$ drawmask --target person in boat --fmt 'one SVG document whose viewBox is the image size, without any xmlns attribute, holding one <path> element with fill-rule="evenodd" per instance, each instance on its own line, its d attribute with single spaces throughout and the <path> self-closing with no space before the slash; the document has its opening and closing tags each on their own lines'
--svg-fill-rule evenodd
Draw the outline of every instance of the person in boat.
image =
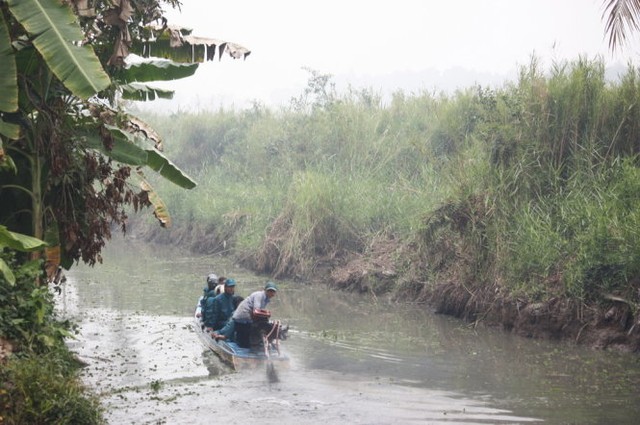
<svg viewBox="0 0 640 425">
<path fill-rule="evenodd" d="M 219 330 L 211 332 L 211 334 L 214 339 L 219 340 L 235 341 L 235 326 L 234 321 L 230 318 L 227 322 L 224 327 Z M 240 304 L 244 299 L 243 297 L 238 295 L 234 295 L 233 300 L 234 312 Z"/>
<path fill-rule="evenodd" d="M 231 317 L 235 309 L 234 300 L 236 281 L 231 278 L 227 278 L 224 282 L 224 292 L 214 297 L 208 299 L 205 308 L 206 313 L 205 316 L 206 319 L 204 324 L 207 328 L 211 328 L 214 332 L 224 327 Z"/>
<path fill-rule="evenodd" d="M 222 276 L 218 278 L 218 285 L 215 287 L 214 292 L 216 296 L 223 293 L 225 286 L 224 288 L 226 278 Z"/>
<path fill-rule="evenodd" d="M 236 310 L 239 305 L 244 299 L 243 297 L 238 295 L 234 295 L 233 297 L 234 311 Z"/>
<path fill-rule="evenodd" d="M 219 281 L 219 277 L 214 273 L 210 273 L 206 278 L 206 282 L 207 286 L 204 287 L 203 291 L 203 295 L 200 301 L 200 316 L 198 317 L 203 317 L 205 313 L 206 302 L 209 297 L 213 297 L 215 293 L 215 288 Z"/>
<path fill-rule="evenodd" d="M 243 300 L 238 306 L 232 316 L 231 323 L 220 331 L 218 334 L 226 337 L 230 334 L 230 329 L 235 332 L 235 341 L 241 348 L 251 348 L 251 338 L 253 319 L 253 314 L 255 309 L 265 310 L 270 301 L 276 294 L 278 289 L 275 283 L 268 281 L 263 290 L 254 292 Z"/>
</svg>

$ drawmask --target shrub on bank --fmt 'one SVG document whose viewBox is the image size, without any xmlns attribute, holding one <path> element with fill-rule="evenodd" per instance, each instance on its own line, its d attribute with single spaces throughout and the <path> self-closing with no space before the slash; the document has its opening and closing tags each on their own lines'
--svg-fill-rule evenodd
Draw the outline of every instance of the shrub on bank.
<svg viewBox="0 0 640 425">
<path fill-rule="evenodd" d="M 84 425 L 103 424 L 101 407 L 97 398 L 88 394 L 77 377 L 78 365 L 66 349 L 60 348 L 44 354 L 31 353 L 12 356 L 5 364 L 0 364 L 0 424 L 14 425 L 23 424 L 55 424 Z"/>
<path fill-rule="evenodd" d="M 18 267 L 12 255 L 7 251 L 0 254 L 7 264 L 14 270 L 16 281 L 12 287 L 0 274 L 0 344 L 7 350 L 0 350 L 0 424 L 102 424 L 100 407 L 96 399 L 83 388 L 77 375 L 79 365 L 65 344 L 64 339 L 72 334 L 73 326 L 70 322 L 59 320 L 55 315 L 51 293 L 46 285 L 39 286 L 37 282 L 42 272 L 41 261 L 24 262 Z"/>
</svg>

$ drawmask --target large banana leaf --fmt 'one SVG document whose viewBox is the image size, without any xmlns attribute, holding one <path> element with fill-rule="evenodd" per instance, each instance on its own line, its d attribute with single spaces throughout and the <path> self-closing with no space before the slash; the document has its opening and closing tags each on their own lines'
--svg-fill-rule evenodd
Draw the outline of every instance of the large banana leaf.
<svg viewBox="0 0 640 425">
<path fill-rule="evenodd" d="M 0 249 L 7 247 L 14 250 L 25 252 L 37 251 L 47 245 L 45 241 L 26 235 L 9 231 L 5 226 L 0 225 Z"/>
<path fill-rule="evenodd" d="M 160 152 L 154 149 L 147 150 L 148 156 L 148 161 L 146 165 L 173 183 L 185 189 L 191 189 L 197 186 L 196 182 L 186 175 L 174 164 Z"/>
<path fill-rule="evenodd" d="M 177 63 L 169 60 L 161 59 L 142 59 L 142 62 L 133 63 L 129 64 L 120 74 L 120 78 L 124 83 L 135 82 L 168 81 L 185 78 L 193 75 L 196 71 L 199 65 L 198 63 Z"/>
<path fill-rule="evenodd" d="M 122 98 L 126 100 L 143 101 L 152 101 L 157 98 L 168 99 L 173 99 L 174 91 L 170 90 L 166 90 L 144 84 L 136 83 L 125 84 L 119 87 L 122 89 Z"/>
<path fill-rule="evenodd" d="M 147 35 L 148 40 L 135 40 L 130 51 L 145 57 L 155 57 L 171 59 L 176 62 L 188 63 L 210 61 L 215 58 L 217 49 L 219 60 L 225 52 L 235 59 L 246 58 L 251 52 L 246 48 L 237 44 L 221 40 L 191 35 L 191 30 L 177 26 L 157 27 L 149 26 L 144 28 Z"/>
<path fill-rule="evenodd" d="M 184 44 L 178 47 L 173 47 L 170 42 L 169 38 L 165 37 L 161 37 L 151 42 L 141 42 L 138 40 L 134 40 L 130 51 L 146 58 L 162 58 L 169 59 L 175 62 L 189 64 L 200 62 L 204 62 L 205 50 L 204 46 L 199 46 L 194 49 L 190 45 Z"/>
<path fill-rule="evenodd" d="M 110 85 L 110 80 L 91 47 L 78 45 L 84 36 L 75 16 L 67 4 L 56 0 L 6 0 L 13 15 L 33 38 L 33 43 L 46 62 L 49 67 L 62 83 L 76 96 L 86 99 L 106 88 Z"/>
<path fill-rule="evenodd" d="M 0 13 L 0 111 L 9 112 L 17 111 L 18 105 L 17 67 L 16 66 L 15 57 L 12 49 L 8 29 L 2 13 Z"/>
<path fill-rule="evenodd" d="M 102 140 L 99 136 L 94 133 L 86 133 L 84 136 L 88 146 L 99 151 L 105 155 L 119 162 L 130 165 L 137 166 L 146 165 L 148 157 L 146 150 L 131 142 L 130 137 L 124 132 L 116 127 L 104 126 L 108 128 L 111 134 L 112 147 L 111 151 L 106 149 Z"/>
<path fill-rule="evenodd" d="M 125 145 L 119 143 L 127 139 L 129 146 L 126 147 L 128 153 L 143 151 L 147 155 L 146 162 L 142 164 L 138 163 L 128 162 L 128 158 L 124 155 L 121 155 L 119 161 L 131 165 L 145 165 L 157 172 L 165 178 L 175 184 L 186 189 L 193 189 L 197 184 L 183 172 L 159 151 L 152 147 L 148 148 L 142 147 L 146 144 L 142 137 L 136 136 L 124 131 L 117 127 L 106 125 L 105 126 L 113 136 L 114 148 L 112 151 L 105 151 L 106 154 L 116 159 L 114 155 L 115 147 L 119 146 L 118 154 L 122 153 L 121 149 L 125 149 Z"/>
</svg>

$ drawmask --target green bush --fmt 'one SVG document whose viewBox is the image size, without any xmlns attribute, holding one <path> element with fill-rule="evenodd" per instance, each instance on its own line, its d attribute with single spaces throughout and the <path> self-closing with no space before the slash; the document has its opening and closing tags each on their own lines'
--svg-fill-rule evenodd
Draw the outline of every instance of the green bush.
<svg viewBox="0 0 640 425">
<path fill-rule="evenodd" d="M 42 261 L 27 261 L 18 267 L 13 255 L 7 251 L 1 254 L 4 259 L 14 271 L 16 278 L 16 285 L 11 285 L 0 275 L 0 337 L 12 341 L 20 351 L 43 353 L 57 346 L 64 344 L 64 338 L 70 336 L 73 329 L 71 322 L 57 319 L 53 307 L 53 301 L 51 293 L 46 285 L 38 285 L 38 281 L 42 276 Z"/>
<path fill-rule="evenodd" d="M 21 356 L 14 356 L 5 364 L 0 364 L 0 423 L 11 425 L 31 424 L 36 425 L 60 424 L 81 425 L 104 424 L 99 403 L 96 398 L 87 396 L 76 375 L 77 366 L 67 350 L 52 350 L 46 354 L 37 355 L 33 353 Z"/>
<path fill-rule="evenodd" d="M 74 327 L 69 321 L 63 321 L 57 318 L 54 311 L 52 295 L 47 285 L 37 285 L 42 273 L 42 261 L 27 261 L 18 266 L 13 254 L 7 251 L 0 254 L 14 272 L 16 279 L 15 285 L 11 285 L 0 276 L 0 339 L 9 341 L 16 351 L 6 359 L 0 361 L 0 424 L 101 424 L 101 412 L 97 401 L 84 390 L 76 375 L 79 366 L 65 344 L 65 338 L 72 335 Z"/>
</svg>

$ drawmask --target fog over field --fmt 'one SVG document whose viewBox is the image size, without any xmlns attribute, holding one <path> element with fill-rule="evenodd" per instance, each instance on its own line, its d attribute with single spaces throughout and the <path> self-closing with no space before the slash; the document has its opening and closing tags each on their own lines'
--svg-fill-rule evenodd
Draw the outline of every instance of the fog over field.
<svg viewBox="0 0 640 425">
<path fill-rule="evenodd" d="M 306 68 L 332 76 L 338 90 L 368 88 L 388 99 L 392 92 L 450 91 L 475 84 L 498 85 L 516 78 L 519 67 L 528 64 L 534 54 L 546 70 L 554 64 L 582 56 L 592 59 L 604 57 L 610 77 L 614 78 L 630 62 L 637 62 L 640 45 L 637 37 L 630 38 L 623 48 L 612 53 L 605 35 L 605 9 L 601 0 L 482 0 L 462 0 L 447 2 L 428 0 L 367 1 L 359 0 L 344 1 L 302 2 L 292 0 L 216 2 L 208 0 L 185 0 L 181 11 L 169 12 L 170 23 L 192 28 L 194 35 L 235 42 L 252 50 L 246 60 L 233 60 L 226 55 L 222 60 L 202 64 L 193 77 L 171 83 L 163 83 L 162 87 L 176 90 L 174 99 L 151 102 L 140 107 L 155 110 L 211 110 L 219 106 L 243 108 L 257 102 L 270 106 L 282 105 L 301 93 L 310 75 Z"/>
</svg>

